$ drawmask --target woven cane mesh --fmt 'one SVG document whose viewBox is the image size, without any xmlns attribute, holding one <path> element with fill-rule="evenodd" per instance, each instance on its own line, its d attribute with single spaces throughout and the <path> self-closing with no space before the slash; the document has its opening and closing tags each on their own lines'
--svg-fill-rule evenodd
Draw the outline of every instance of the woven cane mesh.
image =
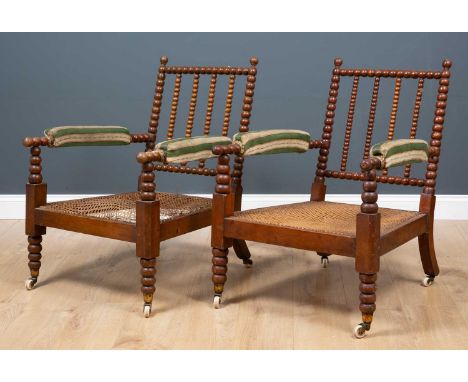
<svg viewBox="0 0 468 382">
<path fill-rule="evenodd" d="M 237 212 L 228 219 L 233 220 L 268 225 L 279 226 L 310 231 L 345 236 L 350 236 L 355 237 L 356 225 L 356 216 L 360 211 L 360 206 L 347 204 L 326 202 L 305 202 L 286 205 L 262 208 Z M 421 216 L 422 213 L 382 208 L 378 208 L 381 215 L 381 234 L 391 231 L 409 221 L 416 219 Z"/>
<path fill-rule="evenodd" d="M 47 210 L 72 215 L 83 215 L 93 217 L 104 220 L 118 221 L 136 224 L 136 201 L 140 199 L 139 192 L 132 192 L 122 194 L 65 201 L 51 203 L 39 208 Z M 177 194 L 164 193 L 158 192 L 156 197 L 160 202 L 160 221 L 163 222 L 175 219 L 179 217 L 195 214 L 202 211 L 211 209 L 211 199 Z"/>
</svg>

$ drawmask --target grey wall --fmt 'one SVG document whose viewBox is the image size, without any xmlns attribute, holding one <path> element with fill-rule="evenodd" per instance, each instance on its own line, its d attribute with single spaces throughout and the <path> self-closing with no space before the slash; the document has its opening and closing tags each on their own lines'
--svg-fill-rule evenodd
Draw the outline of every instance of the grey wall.
<svg viewBox="0 0 468 382">
<path fill-rule="evenodd" d="M 315 139 L 320 137 L 333 57 L 339 56 L 344 59 L 344 67 L 360 66 L 438 70 L 442 59 L 446 57 L 454 61 L 438 187 L 438 193 L 468 194 L 468 177 L 462 175 L 466 169 L 466 143 L 468 139 L 468 81 L 465 73 L 468 66 L 468 34 L 418 33 L 414 34 L 350 33 L 241 33 L 233 34 L 217 33 L 83 34 L 4 34 L 0 36 L 0 118 L 2 137 L 0 153 L 0 193 L 22 193 L 27 175 L 27 150 L 21 146 L 22 137 L 41 135 L 44 128 L 67 124 L 117 124 L 127 126 L 134 132 L 146 131 L 159 56 L 167 55 L 173 65 L 245 65 L 252 54 L 258 56 L 260 60 L 251 129 L 287 128 L 308 130 Z M 44 149 L 44 174 L 51 193 L 110 193 L 135 189 L 139 169 L 134 156 L 144 146 L 132 145 L 128 147 Z M 245 190 L 249 193 L 307 193 L 313 178 L 317 151 L 301 155 L 280 155 L 247 159 L 245 174 Z M 161 173 L 157 180 L 159 189 L 195 193 L 211 193 L 213 187 L 212 178 Z M 365 133 L 369 103 L 369 91 L 365 96 L 359 97 L 351 147 L 350 167 L 355 167 L 362 155 L 362 138 Z M 395 138 L 407 137 L 409 132 L 411 108 L 414 101 L 415 85 L 403 83 Z M 344 97 L 338 107 L 342 114 L 337 117 L 333 143 L 336 154 L 341 149 L 350 84 L 343 81 L 340 90 Z M 375 140 L 385 138 L 391 107 L 391 95 L 379 98 Z M 427 86 L 419 137 L 429 139 L 433 109 L 435 87 Z M 329 191 L 333 193 L 360 192 L 358 183 L 329 180 Z M 380 192 L 417 192 L 414 188 L 382 186 Z M 236 108 L 233 112 L 233 129 L 239 120 L 239 112 Z M 382 84 L 382 92 L 391 90 L 393 84 Z M 332 155 L 331 165 L 339 163 L 339 155 Z M 371 80 L 361 83 L 363 89 L 370 88 Z M 187 114 L 179 114 L 179 124 Z"/>
</svg>

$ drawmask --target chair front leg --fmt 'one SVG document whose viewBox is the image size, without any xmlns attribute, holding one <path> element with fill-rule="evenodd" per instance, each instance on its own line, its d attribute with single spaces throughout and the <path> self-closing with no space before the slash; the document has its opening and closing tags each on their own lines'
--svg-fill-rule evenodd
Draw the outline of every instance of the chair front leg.
<svg viewBox="0 0 468 382">
<path fill-rule="evenodd" d="M 141 291 L 143 295 L 144 302 L 143 311 L 145 318 L 149 317 L 151 313 L 153 297 L 155 290 L 155 284 L 156 280 L 155 276 L 156 272 L 156 258 L 140 258 L 141 272 Z"/>
<path fill-rule="evenodd" d="M 28 264 L 30 271 L 30 278 L 26 279 L 25 286 L 27 290 L 33 289 L 37 282 L 41 265 L 42 251 L 42 237 L 46 232 L 46 227 L 37 225 L 35 219 L 35 208 L 46 204 L 47 189 L 47 185 L 42 182 L 42 161 L 40 156 L 41 150 L 39 146 L 32 146 L 30 150 L 29 182 L 26 186 L 26 233 L 28 236 Z M 30 138 L 26 138 L 25 142 L 29 142 Z"/>
<path fill-rule="evenodd" d="M 235 195 L 232 191 L 229 161 L 229 154 L 238 150 L 238 146 L 232 145 L 227 146 L 221 146 L 215 147 L 213 151 L 218 157 L 215 192 L 213 196 L 212 221 L 212 233 L 211 237 L 212 251 L 212 279 L 214 286 L 214 292 L 213 305 L 216 309 L 220 307 L 221 299 L 227 277 L 228 249 L 232 244 L 232 240 L 224 236 L 224 221 L 225 217 L 232 216 L 235 208 Z"/>
<path fill-rule="evenodd" d="M 144 315 L 147 319 L 151 313 L 153 297 L 155 290 L 156 259 L 159 255 L 160 245 L 160 201 L 156 200 L 154 167 L 152 163 L 148 162 L 142 164 L 140 190 L 141 200 L 137 201 L 136 206 L 136 256 L 140 258 L 141 272 L 141 290 L 144 301 L 143 310 Z"/>
<path fill-rule="evenodd" d="M 380 168 L 381 164 L 380 160 L 376 158 L 368 158 L 361 163 L 361 168 L 365 175 L 365 180 L 363 184 L 361 211 L 357 216 L 356 223 L 356 255 L 355 264 L 356 270 L 359 274 L 360 283 L 359 287 L 360 295 L 360 310 L 362 314 L 362 322 L 355 327 L 354 334 L 357 338 L 361 338 L 365 336 L 366 332 L 370 330 L 374 312 L 376 308 L 376 283 L 380 262 L 380 216 L 377 203 L 378 196 L 377 191 L 376 173 L 375 169 Z"/>
</svg>

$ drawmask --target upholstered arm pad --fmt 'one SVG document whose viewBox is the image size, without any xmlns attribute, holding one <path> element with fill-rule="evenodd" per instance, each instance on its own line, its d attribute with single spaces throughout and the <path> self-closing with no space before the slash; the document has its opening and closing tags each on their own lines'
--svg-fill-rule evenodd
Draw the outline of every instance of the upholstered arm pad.
<svg viewBox="0 0 468 382">
<path fill-rule="evenodd" d="M 426 141 L 419 139 L 397 139 L 399 140 L 386 141 L 379 143 L 371 147 L 371 157 L 376 157 L 380 159 L 382 163 L 382 168 L 387 168 L 406 165 L 409 164 L 428 161 L 429 146 Z"/>
<path fill-rule="evenodd" d="M 197 136 L 199 137 L 183 138 L 179 138 L 161 142 L 156 145 L 154 151 L 159 153 L 162 162 L 171 163 L 183 163 L 198 160 L 208 159 L 216 156 L 212 151 L 215 146 L 223 146 L 232 144 L 232 140 L 228 137 L 220 136 Z"/>
<path fill-rule="evenodd" d="M 282 153 L 289 153 L 293 152 L 300 153 L 306 152 L 309 148 L 310 142 L 310 134 L 304 131 L 298 130 L 277 129 L 273 130 L 255 131 L 235 134 L 233 138 L 233 143 L 240 145 L 242 156 L 247 156 Z"/>
<path fill-rule="evenodd" d="M 118 126 L 61 126 L 47 129 L 43 132 L 48 139 L 50 146 L 55 147 L 82 146 L 100 146 L 123 145 L 131 144 L 132 138 L 127 128 Z"/>
</svg>

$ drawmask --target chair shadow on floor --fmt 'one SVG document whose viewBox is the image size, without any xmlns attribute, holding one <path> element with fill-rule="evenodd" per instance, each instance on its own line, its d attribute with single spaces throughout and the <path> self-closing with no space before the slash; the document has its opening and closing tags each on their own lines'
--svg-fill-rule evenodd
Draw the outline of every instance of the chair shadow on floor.
<svg viewBox="0 0 468 382">
<path fill-rule="evenodd" d="M 250 269 L 246 269 L 232 251 L 230 257 L 225 304 L 242 304 L 248 300 L 257 298 L 290 301 L 291 295 L 287 291 L 292 288 L 291 283 L 307 290 L 316 289 L 312 283 L 319 279 L 326 286 L 322 296 L 319 289 L 315 293 L 307 292 L 307 302 L 303 297 L 301 302 L 296 301 L 292 303 L 313 307 L 318 305 L 332 315 L 349 315 L 355 313 L 359 316 L 358 303 L 358 276 L 355 283 L 356 300 L 352 307 L 347 302 L 337 302 L 326 290 L 327 282 L 335 282 L 336 272 L 355 274 L 353 259 L 331 258 L 330 268 L 326 269 L 321 268 L 318 256 L 313 252 L 307 252 L 302 256 L 296 256 L 301 263 L 292 268 L 285 267 L 285 259 L 297 255 L 288 253 L 295 250 L 272 246 L 272 252 L 279 252 L 274 256 L 267 257 L 263 254 L 256 256 L 253 252 L 254 266 Z M 178 245 L 165 245 L 158 260 L 157 288 L 156 297 L 158 302 L 155 308 L 155 314 L 171 309 L 173 298 L 182 300 L 186 299 L 206 303 L 206 308 L 211 309 L 210 298 L 212 290 L 211 275 L 211 253 L 209 245 L 190 244 L 191 259 L 186 260 L 187 254 L 181 253 Z M 136 295 L 139 291 L 139 284 L 134 277 L 121 278 L 122 270 L 139 275 L 139 265 L 132 248 L 119 248 L 94 260 L 84 261 L 78 265 L 65 268 L 59 266 L 53 275 L 41 279 L 37 286 L 41 288 L 58 281 L 67 280 L 85 285 L 90 288 L 101 288 L 128 295 Z M 282 278 L 269 283 L 267 277 L 259 278 L 255 268 L 261 269 L 263 276 L 281 271 Z M 417 285 L 417 281 L 401 272 L 393 278 L 393 282 L 413 282 Z M 381 329 L 371 336 L 387 337 L 395 334 L 395 328 Z M 390 283 L 380 283 L 377 296 L 384 297 L 390 290 Z M 405 332 L 415 334 L 421 331 L 419 324 L 411 324 L 405 328 Z M 468 278 L 468 273 L 457 269 L 445 269 L 460 278 Z M 271 313 L 280 316 L 285 313 L 280 303 L 279 307 L 270 304 Z M 334 321 L 333 326 L 342 321 L 339 330 L 349 331 L 347 319 L 340 321 Z M 193 283 L 195 274 L 202 278 L 206 278 L 206 283 Z M 239 287 L 246 283 L 252 283 L 252 288 L 240 291 Z M 180 287 L 186 283 L 192 283 L 190 294 L 186 295 L 187 287 Z M 172 277 L 176 272 L 178 277 Z M 259 247 L 253 244 L 252 248 Z M 298 274 L 297 269 L 302 269 Z"/>
</svg>

